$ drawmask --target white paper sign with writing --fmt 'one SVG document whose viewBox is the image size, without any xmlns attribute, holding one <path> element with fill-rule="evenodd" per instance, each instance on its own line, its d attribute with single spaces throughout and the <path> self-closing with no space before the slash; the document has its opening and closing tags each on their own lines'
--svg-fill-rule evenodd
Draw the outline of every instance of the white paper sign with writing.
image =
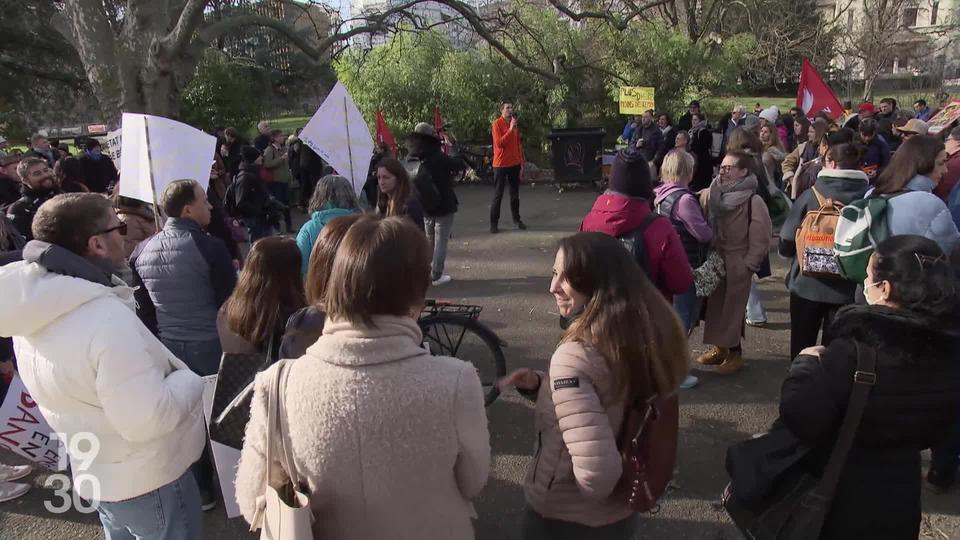
<svg viewBox="0 0 960 540">
<path fill-rule="evenodd" d="M 118 129 L 114 131 L 108 132 L 105 139 L 102 143 L 102 150 L 103 154 L 111 158 L 115 163 L 119 163 L 121 158 L 121 152 L 122 130 Z"/>
<path fill-rule="evenodd" d="M 198 180 L 203 189 L 207 188 L 216 148 L 216 138 L 186 124 L 165 118 L 141 114 L 122 113 L 122 132 L 120 178 L 120 195 L 150 203 L 154 203 L 171 182 L 182 179 Z M 153 186 L 151 190 L 151 171 Z"/>
<path fill-rule="evenodd" d="M 355 190 L 359 195 L 365 182 L 370 160 L 373 153 L 374 143 L 367 125 L 346 88 L 338 82 L 302 131 L 300 137 L 306 144 L 343 176 L 350 180 Z"/>
<path fill-rule="evenodd" d="M 0 409 L 0 446 L 31 460 L 43 467 L 52 471 L 60 470 L 61 456 L 65 456 L 65 449 L 41 413 L 38 406 L 30 395 L 19 376 L 15 374 Z M 64 464 L 68 460 L 62 459 Z"/>
</svg>

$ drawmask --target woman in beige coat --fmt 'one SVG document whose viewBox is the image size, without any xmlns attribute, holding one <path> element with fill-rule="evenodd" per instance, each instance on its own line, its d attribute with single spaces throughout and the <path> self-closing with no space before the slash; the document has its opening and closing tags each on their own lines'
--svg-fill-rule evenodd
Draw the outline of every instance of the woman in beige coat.
<svg viewBox="0 0 960 540">
<path fill-rule="evenodd" d="M 603 233 L 578 233 L 560 241 L 550 289 L 562 317 L 574 319 L 550 361 L 548 373 L 521 368 L 499 382 L 500 388 L 514 384 L 523 396 L 536 401 L 535 428 L 537 432 L 535 454 L 527 474 L 524 490 L 528 508 L 523 518 L 523 540 L 624 540 L 633 538 L 637 525 L 636 515 L 624 501 L 612 495 L 623 470 L 615 436 L 623 419 L 625 402 L 636 398 L 675 392 L 687 373 L 687 336 L 672 308 L 618 240 Z"/>
<path fill-rule="evenodd" d="M 719 175 L 708 190 L 701 191 L 701 204 L 715 232 L 714 247 L 723 259 L 726 271 L 725 277 L 707 300 L 703 342 L 714 346 L 697 358 L 698 365 L 717 365 L 716 372 L 722 374 L 733 374 L 743 367 L 741 340 L 744 329 L 744 313 L 749 295 L 752 278 L 769 252 L 772 226 L 768 210 L 760 196 L 756 194 L 757 178 L 749 172 L 753 157 L 741 151 L 733 151 L 726 154 L 722 162 Z"/>
<path fill-rule="evenodd" d="M 321 337 L 300 359 L 285 361 L 286 387 L 279 397 L 286 429 L 283 440 L 292 450 L 293 463 L 314 515 L 314 539 L 473 539 L 471 498 L 477 495 L 487 480 L 490 461 L 489 437 L 480 380 L 473 365 L 455 358 L 431 356 L 421 347 L 422 336 L 416 322 L 430 281 L 430 254 L 423 232 L 406 219 L 363 217 L 350 227 L 335 258 L 325 302 L 328 317 Z M 247 522 L 253 519 L 258 497 L 264 493 L 268 389 L 277 374 L 277 364 L 258 376 L 236 482 L 237 501 Z M 279 456 L 274 453 L 274 470 L 284 475 Z"/>
</svg>

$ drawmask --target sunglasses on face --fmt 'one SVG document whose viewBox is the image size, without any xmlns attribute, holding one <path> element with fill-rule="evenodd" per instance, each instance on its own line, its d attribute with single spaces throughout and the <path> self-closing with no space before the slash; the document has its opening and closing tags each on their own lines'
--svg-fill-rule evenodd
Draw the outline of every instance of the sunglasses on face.
<svg viewBox="0 0 960 540">
<path fill-rule="evenodd" d="M 116 226 L 106 229 L 95 234 L 94 236 L 99 235 L 108 234 L 114 231 L 118 231 L 121 236 L 126 236 L 128 229 L 126 222 L 122 222 Z"/>
</svg>

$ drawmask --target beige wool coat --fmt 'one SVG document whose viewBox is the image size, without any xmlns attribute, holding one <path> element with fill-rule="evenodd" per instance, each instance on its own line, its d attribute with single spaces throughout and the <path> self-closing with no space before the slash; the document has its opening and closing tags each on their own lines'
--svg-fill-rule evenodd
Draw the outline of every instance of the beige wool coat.
<svg viewBox="0 0 960 540">
<path fill-rule="evenodd" d="M 375 328 L 365 328 L 341 321 L 327 320 L 321 338 L 301 357 L 288 363 L 289 377 L 282 399 L 297 473 L 304 480 L 315 518 L 314 538 L 326 540 L 343 539 L 470 539 L 474 537 L 470 516 L 474 513 L 470 499 L 479 493 L 487 479 L 490 462 L 490 444 L 481 386 L 476 370 L 471 364 L 454 358 L 430 356 L 421 346 L 422 335 L 415 321 L 407 317 L 374 316 Z M 267 436 L 267 386 L 277 372 L 276 365 L 258 376 L 236 482 L 236 497 L 244 518 L 249 522 L 253 517 L 256 498 L 263 493 Z M 273 466 L 282 474 L 278 455 Z"/>
<path fill-rule="evenodd" d="M 740 346 L 744 328 L 745 311 L 753 276 L 769 253 L 772 231 L 772 224 L 768 209 L 759 195 L 753 195 L 750 200 L 717 221 L 713 245 L 725 263 L 726 276 L 707 300 L 703 343 L 729 348 Z M 711 218 L 709 207 L 710 189 L 700 191 L 701 204 L 709 222 Z"/>
</svg>

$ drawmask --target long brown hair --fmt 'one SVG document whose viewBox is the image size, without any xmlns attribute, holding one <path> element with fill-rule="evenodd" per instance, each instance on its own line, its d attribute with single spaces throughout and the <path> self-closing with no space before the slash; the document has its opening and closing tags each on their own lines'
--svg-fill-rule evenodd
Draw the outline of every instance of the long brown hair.
<svg viewBox="0 0 960 540">
<path fill-rule="evenodd" d="M 234 291 L 226 302 L 226 319 L 229 329 L 256 346 L 266 345 L 277 328 L 287 320 L 291 314 L 306 305 L 300 273 L 301 257 L 299 249 L 294 239 L 276 236 L 262 239 L 253 244 Z"/>
<path fill-rule="evenodd" d="M 938 154 L 945 150 L 944 142 L 932 136 L 919 135 L 910 138 L 903 142 L 894 154 L 888 166 L 878 177 L 875 184 L 876 191 L 881 194 L 890 194 L 902 191 L 908 182 L 916 175 L 928 175 L 934 170 Z"/>
<path fill-rule="evenodd" d="M 561 342 L 575 341 L 590 344 L 603 354 L 610 372 L 615 395 L 630 399 L 674 392 L 687 374 L 688 347 L 686 334 L 671 306 L 654 286 L 618 240 L 601 233 L 579 233 L 560 240 L 559 245 L 564 261 L 561 275 L 574 289 L 588 297 L 582 313 L 567 330 Z"/>
<path fill-rule="evenodd" d="M 376 166 L 376 170 L 383 168 L 397 179 L 396 186 L 391 194 L 384 193 L 378 190 L 377 209 L 377 215 L 381 217 L 386 217 L 403 216 L 412 191 L 410 179 L 408 174 L 401 162 L 391 157 L 387 157 L 379 161 Z"/>
<path fill-rule="evenodd" d="M 312 305 L 318 305 L 323 303 L 331 270 L 336 253 L 345 235 L 352 225 L 360 218 L 362 214 L 352 214 L 333 219 L 323 227 L 311 252 L 307 268 L 305 289 L 307 302 Z"/>
</svg>

